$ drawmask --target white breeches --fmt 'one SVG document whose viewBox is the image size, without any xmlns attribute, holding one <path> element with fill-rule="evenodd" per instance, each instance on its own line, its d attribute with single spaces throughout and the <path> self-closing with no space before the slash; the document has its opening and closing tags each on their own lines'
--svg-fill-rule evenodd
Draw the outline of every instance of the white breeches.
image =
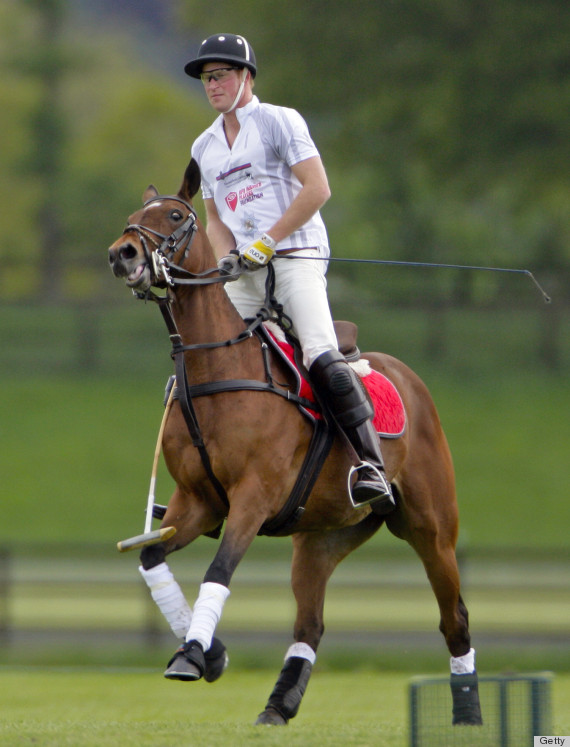
<svg viewBox="0 0 570 747">
<path fill-rule="evenodd" d="M 294 254 L 295 259 L 280 258 L 278 254 L 273 261 L 275 272 L 275 297 L 282 306 L 285 314 L 290 317 L 293 323 L 293 330 L 300 342 L 303 352 L 303 362 L 307 369 L 321 354 L 338 347 L 327 296 L 326 270 L 327 262 L 321 260 L 299 259 L 299 257 L 319 257 L 318 251 L 313 249 L 305 249 Z M 225 285 L 227 293 L 242 317 L 254 317 L 265 301 L 265 285 L 267 270 L 263 268 L 250 273 L 245 273 L 236 281 Z"/>
</svg>

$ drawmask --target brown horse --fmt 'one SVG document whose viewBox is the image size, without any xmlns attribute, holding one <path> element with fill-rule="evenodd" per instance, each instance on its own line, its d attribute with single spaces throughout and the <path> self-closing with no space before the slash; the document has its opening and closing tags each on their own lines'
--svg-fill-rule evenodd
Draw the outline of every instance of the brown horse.
<svg viewBox="0 0 570 747">
<path fill-rule="evenodd" d="M 396 497 L 397 508 L 386 517 L 376 515 L 370 506 L 355 508 L 348 499 L 347 480 L 353 457 L 342 439 L 336 436 L 304 507 L 290 521 L 279 522 L 303 465 L 314 427 L 286 397 L 291 375 L 286 366 L 245 323 L 229 300 L 210 243 L 190 203 L 200 184 L 199 167 L 191 160 L 178 195 L 159 196 L 154 186 L 145 190 L 143 208 L 131 216 L 123 235 L 108 249 L 111 268 L 138 296 L 159 301 L 173 341 L 178 393 L 168 414 L 162 442 L 165 461 L 176 484 L 161 525 L 172 528 L 158 544 L 143 544 L 141 573 L 175 634 L 185 641 L 169 664 L 164 675 L 173 679 L 214 681 L 228 663 L 224 646 L 214 635 L 233 573 L 256 535 L 271 526 L 275 535 L 293 535 L 292 586 L 297 605 L 293 644 L 267 704 L 256 723 L 284 724 L 297 713 L 323 631 L 323 609 L 327 582 L 338 563 L 386 523 L 391 533 L 407 541 L 420 556 L 440 608 L 440 628 L 450 652 L 454 723 L 481 723 L 476 678 L 466 608 L 460 595 L 460 581 L 455 552 L 458 524 L 453 465 L 445 436 L 429 392 L 418 376 L 401 362 L 383 353 L 362 354 L 394 383 L 407 409 L 407 426 L 402 438 L 383 441 L 386 469 Z M 202 534 L 217 536 L 225 519 L 223 536 L 192 611 L 165 563 L 166 555 L 185 546 Z M 159 300 L 150 287 L 167 288 L 167 295 Z"/>
</svg>

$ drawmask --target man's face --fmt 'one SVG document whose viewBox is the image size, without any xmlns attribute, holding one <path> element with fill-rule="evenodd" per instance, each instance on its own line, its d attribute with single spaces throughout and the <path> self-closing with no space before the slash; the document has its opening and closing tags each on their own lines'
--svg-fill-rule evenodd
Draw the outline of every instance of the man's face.
<svg viewBox="0 0 570 747">
<path fill-rule="evenodd" d="M 225 112 L 231 107 L 237 94 L 241 81 L 242 70 L 230 67 L 229 63 L 221 62 L 209 62 L 204 64 L 201 76 L 209 102 L 216 111 Z"/>
</svg>

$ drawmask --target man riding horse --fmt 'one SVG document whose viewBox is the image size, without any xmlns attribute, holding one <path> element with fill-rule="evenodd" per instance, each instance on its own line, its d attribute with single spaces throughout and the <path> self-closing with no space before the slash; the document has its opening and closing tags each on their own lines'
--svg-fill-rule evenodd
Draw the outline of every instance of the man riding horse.
<svg viewBox="0 0 570 747">
<path fill-rule="evenodd" d="M 247 270 L 225 288 L 243 318 L 254 316 L 265 300 L 265 283 L 268 263 L 276 257 L 293 254 L 302 261 L 275 261 L 275 296 L 292 322 L 311 382 L 358 455 L 357 478 L 351 490 L 355 506 L 370 504 L 375 514 L 384 515 L 394 510 L 395 502 L 385 474 L 379 439 L 371 420 L 373 409 L 357 377 L 339 351 L 328 302 L 325 276 L 329 249 L 327 233 L 319 211 L 330 195 L 326 172 L 304 119 L 295 110 L 261 103 L 252 91 L 257 70 L 254 51 L 244 37 L 232 34 L 214 34 L 203 42 L 196 57 L 184 67 L 188 75 L 202 80 L 210 104 L 221 116 L 193 142 L 192 155 L 200 166 L 208 235 L 219 259 L 220 269 L 231 275 L 238 264 Z"/>
<path fill-rule="evenodd" d="M 261 104 L 251 92 L 256 68 L 254 53 L 243 37 L 219 34 L 206 40 L 186 72 L 204 80 L 208 98 L 221 117 L 197 139 L 178 194 L 161 196 L 152 185 L 145 190 L 142 207 L 130 216 L 127 227 L 107 251 L 111 269 L 138 297 L 155 301 L 163 313 L 173 347 L 178 395 L 165 419 L 159 442 L 175 487 L 164 513 L 159 541 L 142 534 L 129 548 L 142 547 L 140 573 L 176 637 L 183 641 L 164 671 L 167 679 L 215 681 L 228 663 L 225 646 L 215 635 L 234 573 L 255 537 L 277 521 L 277 536 L 292 536 L 291 585 L 297 608 L 292 639 L 273 692 L 256 724 L 284 725 L 298 712 L 324 630 L 324 606 L 327 583 L 338 563 L 385 525 L 393 535 L 409 543 L 421 559 L 440 608 L 440 627 L 450 654 L 453 724 L 482 724 L 467 609 L 460 594 L 460 577 L 455 550 L 458 533 L 458 513 L 452 456 L 434 403 L 424 382 L 404 363 L 385 353 L 366 352 L 371 369 L 393 383 L 405 411 L 405 429 L 384 442 L 388 486 L 367 397 L 337 346 L 327 301 L 324 269 L 329 252 L 326 234 L 318 209 L 330 195 L 321 161 L 302 119 L 295 111 Z M 341 438 L 334 438 L 304 507 L 292 526 L 282 526 L 281 519 L 316 432 L 291 401 L 284 361 L 251 329 L 263 315 L 246 324 L 243 320 L 265 305 L 265 279 L 275 269 L 277 298 L 294 324 L 311 378 L 362 460 L 350 503 L 345 489 L 355 458 Z M 224 532 L 191 608 L 165 559 L 203 535 L 217 537 Z M 202 179 L 211 242 L 191 206 Z M 217 247 L 221 268 L 217 267 L 211 243 Z M 151 287 L 166 289 L 165 296 L 156 296 Z"/>
</svg>

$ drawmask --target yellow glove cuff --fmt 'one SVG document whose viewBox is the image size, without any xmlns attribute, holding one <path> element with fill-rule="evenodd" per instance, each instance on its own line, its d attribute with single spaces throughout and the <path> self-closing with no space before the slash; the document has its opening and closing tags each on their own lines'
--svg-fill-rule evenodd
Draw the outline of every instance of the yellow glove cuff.
<svg viewBox="0 0 570 747">
<path fill-rule="evenodd" d="M 271 260 L 275 253 L 276 242 L 267 234 L 263 234 L 258 240 L 248 247 L 243 256 L 247 261 L 260 266 L 264 266 Z"/>
</svg>

